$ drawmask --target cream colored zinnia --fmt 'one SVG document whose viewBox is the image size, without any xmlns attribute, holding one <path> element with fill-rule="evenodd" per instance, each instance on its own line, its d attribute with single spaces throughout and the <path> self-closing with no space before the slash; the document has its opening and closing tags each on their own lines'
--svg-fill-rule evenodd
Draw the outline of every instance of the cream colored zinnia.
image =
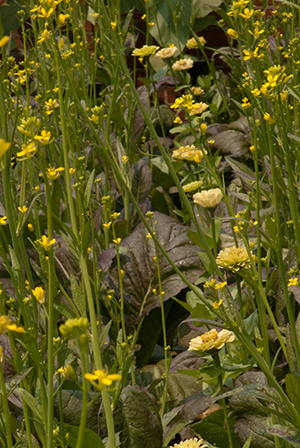
<svg viewBox="0 0 300 448">
<path fill-rule="evenodd" d="M 205 208 L 214 208 L 219 204 L 223 197 L 223 195 L 222 191 L 218 188 L 213 188 L 215 189 L 205 190 L 199 193 L 197 193 L 193 195 L 193 199 L 194 203 L 198 204 Z"/>
<path fill-rule="evenodd" d="M 182 59 L 177 61 L 172 65 L 172 69 L 176 71 L 181 71 L 191 69 L 189 68 L 193 67 L 193 60 L 188 58 L 189 59 Z"/>
<path fill-rule="evenodd" d="M 231 342 L 235 339 L 235 335 L 232 332 L 225 329 L 221 330 L 219 333 L 215 330 L 217 329 L 213 329 L 207 332 L 202 335 L 195 338 L 191 339 L 188 350 L 191 351 L 210 351 L 215 349 L 220 350 L 227 342 Z"/>
<path fill-rule="evenodd" d="M 227 247 L 225 249 L 220 251 L 216 259 L 217 265 L 221 268 L 225 268 L 235 272 L 239 271 L 242 268 L 248 268 L 250 265 L 250 261 L 248 253 L 245 248 Z"/>
<path fill-rule="evenodd" d="M 172 157 L 177 159 L 180 160 L 195 161 L 199 162 L 204 156 L 208 152 L 203 152 L 202 150 L 198 150 L 194 145 L 186 145 L 188 146 L 183 146 L 178 149 L 173 151 L 172 156 Z"/>
<path fill-rule="evenodd" d="M 162 49 L 155 54 L 155 56 L 161 58 L 161 59 L 165 59 L 169 58 L 173 56 L 177 50 L 177 47 L 173 45 L 172 46 L 165 48 Z"/>
<path fill-rule="evenodd" d="M 199 103 L 195 103 L 192 105 L 192 109 L 189 112 L 189 113 L 191 116 L 195 115 L 199 115 L 203 113 L 209 106 L 208 104 L 201 102 Z"/>
<path fill-rule="evenodd" d="M 202 438 L 198 439 L 199 438 L 194 438 L 192 439 L 188 439 L 179 443 L 179 444 L 176 443 L 172 448 L 204 448 L 208 446 L 207 443 L 203 444 L 203 442 L 204 442 Z"/>
<path fill-rule="evenodd" d="M 198 46 L 199 46 L 197 41 L 194 37 L 190 39 L 189 39 L 186 44 L 187 48 L 190 49 L 198 48 Z M 203 46 L 206 44 L 206 41 L 204 37 L 203 36 L 199 36 L 201 37 L 198 37 L 200 45 Z"/>
<path fill-rule="evenodd" d="M 194 191 L 201 187 L 201 185 L 204 183 L 201 181 L 194 181 L 182 186 L 184 187 L 183 188 L 184 192 L 189 192 Z"/>
</svg>

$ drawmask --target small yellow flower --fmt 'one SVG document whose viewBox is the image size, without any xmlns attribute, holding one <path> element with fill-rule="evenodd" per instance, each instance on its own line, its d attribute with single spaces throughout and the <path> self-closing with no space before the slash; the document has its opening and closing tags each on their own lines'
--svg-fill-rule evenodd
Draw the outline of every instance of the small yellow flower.
<svg viewBox="0 0 300 448">
<path fill-rule="evenodd" d="M 24 205 L 23 207 L 18 207 L 18 210 L 23 214 L 25 214 L 27 212 L 28 208 Z"/>
<path fill-rule="evenodd" d="M 7 222 L 6 223 L 7 219 L 7 216 L 2 216 L 4 217 L 0 217 L 0 225 L 2 226 L 6 224 Z"/>
<path fill-rule="evenodd" d="M 75 371 L 73 367 L 69 364 L 65 367 L 62 367 L 57 370 L 56 373 L 57 374 L 61 373 L 62 374 L 64 378 L 69 378 L 75 381 L 77 380 L 76 372 Z"/>
<path fill-rule="evenodd" d="M 36 287 L 32 292 L 33 295 L 40 304 L 43 304 L 45 301 L 45 293 L 43 288 L 41 287 Z"/>
<path fill-rule="evenodd" d="M 42 130 L 40 136 L 38 135 L 34 137 L 34 139 L 38 140 L 41 144 L 46 145 L 50 143 L 51 133 L 50 131 Z"/>
<path fill-rule="evenodd" d="M 178 115 L 173 122 L 176 124 L 181 124 L 184 122 L 182 120 Z"/>
<path fill-rule="evenodd" d="M 194 161 L 197 156 L 201 161 L 203 158 L 207 153 L 206 151 L 199 150 L 194 146 L 196 145 L 186 145 L 188 146 L 183 146 L 178 149 L 173 151 L 172 156 L 172 157 L 177 159 L 180 160 Z"/>
<path fill-rule="evenodd" d="M 103 227 L 107 229 L 109 229 L 112 223 L 112 221 L 108 222 L 110 223 L 103 223 Z"/>
<path fill-rule="evenodd" d="M 54 245 L 56 241 L 55 239 L 49 240 L 49 238 L 45 235 L 43 235 L 40 240 L 37 240 L 38 243 L 43 246 L 45 251 L 49 251 L 52 246 L 53 245 Z"/>
<path fill-rule="evenodd" d="M 289 279 L 288 287 L 297 286 L 299 286 L 299 279 L 296 277 L 292 278 Z"/>
<path fill-rule="evenodd" d="M 193 94 L 193 95 L 198 96 L 199 96 L 205 93 L 205 92 L 201 87 L 193 86 L 191 89 L 191 90 Z"/>
<path fill-rule="evenodd" d="M 115 212 L 112 214 L 111 215 L 111 219 L 114 220 L 118 219 L 121 213 Z M 102 201 L 104 198 L 103 196 Z"/>
<path fill-rule="evenodd" d="M 3 36 L 0 40 L 0 48 L 4 46 L 9 40 L 9 36 Z"/>
<path fill-rule="evenodd" d="M 264 117 L 263 115 L 264 120 L 270 124 L 276 123 L 275 122 L 275 120 L 273 120 L 269 113 L 265 112 L 267 113 L 264 113 Z"/>
<path fill-rule="evenodd" d="M 124 164 L 124 165 L 129 161 L 129 157 L 127 156 L 122 156 L 122 160 Z"/>
<path fill-rule="evenodd" d="M 46 171 L 48 179 L 52 180 L 56 180 L 62 173 L 65 169 L 63 167 L 55 168 L 50 166 Z"/>
<path fill-rule="evenodd" d="M 200 126 L 201 133 L 204 135 L 205 135 L 207 131 L 207 127 L 206 123 L 202 123 Z"/>
<path fill-rule="evenodd" d="M 82 318 L 67 319 L 64 324 L 60 324 L 59 330 L 62 335 L 67 338 L 73 337 L 78 338 L 87 332 L 89 325 L 88 319 L 85 317 L 80 317 Z"/>
<path fill-rule="evenodd" d="M 192 59 L 186 58 L 188 59 L 182 59 L 177 61 L 172 65 L 172 69 L 176 71 L 182 71 L 190 69 L 193 65 L 194 63 Z"/>
<path fill-rule="evenodd" d="M 237 32 L 231 28 L 230 27 L 227 31 L 228 36 L 230 36 L 234 38 L 234 39 L 238 39 L 239 36 Z"/>
<path fill-rule="evenodd" d="M 94 370 L 93 373 L 87 373 L 85 374 L 85 378 L 90 381 L 90 383 L 94 386 L 99 390 L 102 390 L 106 389 L 106 386 L 110 386 L 114 381 L 121 380 L 122 377 L 118 374 L 108 374 L 108 372 L 104 369 L 102 370 Z"/>
<path fill-rule="evenodd" d="M 217 310 L 219 309 L 223 301 L 221 298 L 218 302 L 214 302 L 213 304 L 213 308 Z"/>
<path fill-rule="evenodd" d="M 198 204 L 205 208 L 214 208 L 219 204 L 223 197 L 223 193 L 222 192 L 219 188 L 214 188 L 216 189 L 205 190 L 199 193 L 197 193 L 193 195 L 193 199 L 194 203 Z"/>
<path fill-rule="evenodd" d="M 111 26 L 113 30 L 115 30 L 117 26 L 117 21 L 113 22 L 111 22 Z"/>
<path fill-rule="evenodd" d="M 235 335 L 230 331 L 223 329 L 219 333 L 215 330 L 217 329 L 213 329 L 207 332 L 202 335 L 195 338 L 191 339 L 188 350 L 191 351 L 204 351 L 202 352 L 210 351 L 215 349 L 220 350 L 227 342 L 231 342 L 235 339 Z"/>
<path fill-rule="evenodd" d="M 35 154 L 37 150 L 37 149 L 36 145 L 32 142 L 31 142 L 27 145 L 22 145 L 22 151 L 16 153 L 19 160 L 20 161 L 26 160 L 32 158 Z"/>
<path fill-rule="evenodd" d="M 39 43 L 41 43 L 45 41 L 48 41 L 51 34 L 51 31 L 49 31 L 46 29 L 45 29 L 38 38 L 37 41 Z"/>
<path fill-rule="evenodd" d="M 25 331 L 26 330 L 22 327 L 18 327 L 15 323 L 12 323 L 11 319 L 7 316 L 2 315 L 4 316 L 0 316 L 0 334 L 7 333 L 7 331 L 14 331 L 18 333 L 24 333 Z"/>
<path fill-rule="evenodd" d="M 33 232 L 34 230 L 34 226 L 30 223 L 29 222 L 28 226 L 27 226 L 29 231 Z"/>
<path fill-rule="evenodd" d="M 0 159 L 1 159 L 9 148 L 10 148 L 11 144 L 12 143 L 7 142 L 6 143 L 4 139 L 0 139 Z"/>
<path fill-rule="evenodd" d="M 116 245 L 120 245 L 120 244 L 122 240 L 121 238 L 116 238 L 118 239 L 113 239 L 113 241 Z"/>
</svg>

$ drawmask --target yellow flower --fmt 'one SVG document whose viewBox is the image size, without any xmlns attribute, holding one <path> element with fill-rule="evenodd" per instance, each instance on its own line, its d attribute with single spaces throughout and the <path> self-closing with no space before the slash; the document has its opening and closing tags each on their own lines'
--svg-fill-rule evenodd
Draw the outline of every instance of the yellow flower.
<svg viewBox="0 0 300 448">
<path fill-rule="evenodd" d="M 194 63 L 192 59 L 186 58 L 188 59 L 182 59 L 177 61 L 172 65 L 172 69 L 176 71 L 181 71 L 190 69 L 192 67 Z"/>
<path fill-rule="evenodd" d="M 193 199 L 194 203 L 198 204 L 205 208 L 213 208 L 217 206 L 219 204 L 223 197 L 223 193 L 222 192 L 219 188 L 214 188 L 216 189 L 205 190 L 199 193 L 197 193 L 193 195 Z"/>
<path fill-rule="evenodd" d="M 135 56 L 142 58 L 149 56 L 155 53 L 159 48 L 158 46 L 152 45 L 153 46 L 144 45 L 143 47 L 139 49 L 137 48 L 133 50 L 132 55 Z"/>
<path fill-rule="evenodd" d="M 0 40 L 0 47 L 3 47 L 9 40 L 9 36 L 3 36 Z"/>
<path fill-rule="evenodd" d="M 26 330 L 22 327 L 18 327 L 15 323 L 12 323 L 11 319 L 7 316 L 2 315 L 4 316 L 0 316 L 0 334 L 7 333 L 7 331 L 14 331 L 18 333 L 24 333 L 25 331 Z"/>
<path fill-rule="evenodd" d="M 206 92 L 202 89 L 203 88 L 196 86 L 195 86 L 191 87 L 191 89 L 192 93 L 196 96 L 199 96 L 203 94 L 204 93 Z"/>
<path fill-rule="evenodd" d="M 37 42 L 40 43 L 45 42 L 43 41 L 48 41 L 51 34 L 51 31 L 49 31 L 46 29 L 45 29 L 38 38 Z"/>
<path fill-rule="evenodd" d="M 106 227 L 104 228 L 109 229 L 112 223 L 112 221 L 108 222 L 110 223 L 103 223 L 103 227 Z"/>
<path fill-rule="evenodd" d="M 202 438 L 199 439 L 195 437 L 196 438 L 190 439 L 188 439 L 184 441 L 181 441 L 178 445 L 177 443 L 170 448 L 205 448 L 208 446 L 207 443 L 202 444 L 204 442 Z"/>
<path fill-rule="evenodd" d="M 7 218 L 7 216 L 2 216 L 4 217 L 0 217 L 0 224 L 1 226 L 6 224 Z"/>
<path fill-rule="evenodd" d="M 200 126 L 201 133 L 204 135 L 205 135 L 207 130 L 207 126 L 206 123 L 202 123 Z"/>
<path fill-rule="evenodd" d="M 292 278 L 289 279 L 288 287 L 295 286 L 299 286 L 299 279 L 296 277 Z"/>
<path fill-rule="evenodd" d="M 192 109 L 189 112 L 190 116 L 202 114 L 209 106 L 208 104 L 201 102 L 199 103 L 195 103 L 192 105 Z"/>
<path fill-rule="evenodd" d="M 64 26 L 66 22 L 67 19 L 71 17 L 70 16 L 69 14 L 59 14 L 58 18 L 60 26 Z"/>
<path fill-rule="evenodd" d="M 33 295 L 40 304 L 43 304 L 45 301 L 45 293 L 43 288 L 41 287 L 36 287 L 32 292 Z"/>
<path fill-rule="evenodd" d="M 207 332 L 202 335 L 195 338 L 191 339 L 188 350 L 191 351 L 204 351 L 202 352 L 210 351 L 215 349 L 220 350 L 227 342 L 231 342 L 235 339 L 235 335 L 230 331 L 223 329 L 219 333 L 215 330 L 217 329 L 213 329 Z"/>
<path fill-rule="evenodd" d="M 27 145 L 22 145 L 22 151 L 16 153 L 19 160 L 20 161 L 26 160 L 32 158 L 35 154 L 37 150 L 37 149 L 36 145 L 32 142 L 31 142 Z"/>
<path fill-rule="evenodd" d="M 81 336 L 79 335 L 86 334 L 87 331 L 89 326 L 88 319 L 85 317 L 80 317 L 82 318 L 67 319 L 64 324 L 60 324 L 59 330 L 63 336 L 67 337 L 68 338 L 73 337 L 77 338 Z"/>
<path fill-rule="evenodd" d="M 115 30 L 117 26 L 117 21 L 113 22 L 111 22 L 111 26 L 113 30 Z"/>
<path fill-rule="evenodd" d="M 43 235 L 40 240 L 37 240 L 37 242 L 43 246 L 45 251 L 49 251 L 52 245 L 54 245 L 56 241 L 55 239 L 49 240 L 49 238 L 45 235 Z"/>
<path fill-rule="evenodd" d="M 201 187 L 201 185 L 204 183 L 201 181 L 195 181 L 187 184 L 182 187 L 185 192 L 189 192 L 194 191 Z"/>
<path fill-rule="evenodd" d="M 90 381 L 91 384 L 95 386 L 98 390 L 102 390 L 106 389 L 106 386 L 110 386 L 113 382 L 117 380 L 121 380 L 122 377 L 118 374 L 108 374 L 108 372 L 104 369 L 102 370 L 94 370 L 92 375 L 91 373 L 85 373 L 85 378 Z"/>
<path fill-rule="evenodd" d="M 75 371 L 73 367 L 69 364 L 65 367 L 62 367 L 57 370 L 56 373 L 56 374 L 60 373 L 62 374 L 64 378 L 69 378 L 75 381 L 77 380 L 76 372 Z"/>
<path fill-rule="evenodd" d="M 187 48 L 190 49 L 198 48 L 199 46 L 199 45 L 196 39 L 194 37 L 190 39 L 189 39 L 186 44 Z M 201 36 L 199 37 L 198 37 L 200 45 L 200 46 L 204 46 L 206 43 L 205 37 Z"/>
<path fill-rule="evenodd" d="M 1 159 L 9 148 L 10 148 L 11 144 L 12 143 L 7 142 L 6 143 L 4 139 L 0 139 L 0 159 Z"/>
<path fill-rule="evenodd" d="M 213 304 L 213 308 L 217 310 L 218 309 L 219 309 L 223 301 L 224 300 L 220 299 L 219 302 L 214 302 Z"/>
<path fill-rule="evenodd" d="M 111 219 L 114 220 L 118 219 L 121 213 L 115 212 L 112 214 L 111 215 Z M 102 199 L 103 201 L 105 197 L 103 197 Z"/>
<path fill-rule="evenodd" d="M 34 231 L 34 227 L 30 222 L 27 227 L 28 227 L 29 231 L 33 232 Z"/>
<path fill-rule="evenodd" d="M 52 180 L 56 180 L 62 173 L 64 170 L 64 168 L 63 167 L 55 168 L 50 166 L 46 171 L 48 179 Z"/>
<path fill-rule="evenodd" d="M 216 259 L 217 265 L 221 268 L 225 268 L 235 272 L 239 271 L 242 268 L 248 268 L 250 265 L 250 260 L 246 248 L 226 247 L 225 249 L 220 251 Z"/>
<path fill-rule="evenodd" d="M 177 47 L 173 45 L 170 46 L 162 49 L 158 51 L 155 55 L 157 57 L 162 58 L 160 59 L 165 59 L 169 58 L 173 56 L 177 50 Z"/>
<path fill-rule="evenodd" d="M 50 115 L 52 114 L 54 109 L 59 108 L 59 104 L 56 99 L 52 100 L 53 99 L 49 99 L 49 100 L 45 102 L 45 104 L 46 114 Z"/>
<path fill-rule="evenodd" d="M 23 214 L 25 214 L 28 209 L 25 205 L 22 207 L 18 207 L 18 210 Z"/>
<path fill-rule="evenodd" d="M 253 9 L 249 10 L 249 8 L 245 8 L 243 12 L 243 14 L 241 11 L 240 16 L 246 19 L 247 20 L 249 20 L 252 16 L 254 12 L 254 10 Z"/>
<path fill-rule="evenodd" d="M 238 39 L 239 36 L 237 32 L 231 28 L 230 27 L 227 31 L 228 36 L 230 36 L 236 39 Z"/>
<path fill-rule="evenodd" d="M 197 162 L 201 161 L 202 159 L 207 153 L 206 151 L 199 150 L 193 145 L 186 145 L 188 146 L 183 146 L 178 149 L 179 150 L 174 150 L 172 154 L 172 157 L 177 159 L 180 160 L 195 161 L 196 156 L 198 158 Z"/>
<path fill-rule="evenodd" d="M 50 143 L 51 133 L 50 131 L 43 130 L 42 129 L 41 134 L 39 137 L 38 135 L 33 138 L 37 140 L 41 143 L 41 144 L 46 145 Z"/>
<path fill-rule="evenodd" d="M 263 117 L 265 121 L 266 121 L 271 124 L 275 123 L 275 120 L 273 120 L 269 113 L 265 113 Z"/>
<path fill-rule="evenodd" d="M 181 124 L 184 122 L 182 120 L 178 115 L 173 122 L 176 124 Z"/>
<path fill-rule="evenodd" d="M 113 241 L 116 245 L 120 245 L 120 244 L 122 240 L 121 238 L 116 238 L 118 239 L 113 239 Z"/>
</svg>

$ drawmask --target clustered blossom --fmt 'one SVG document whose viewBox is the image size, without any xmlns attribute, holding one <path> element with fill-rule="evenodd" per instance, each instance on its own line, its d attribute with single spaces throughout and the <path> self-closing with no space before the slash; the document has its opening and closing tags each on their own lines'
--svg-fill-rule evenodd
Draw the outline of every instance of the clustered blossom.
<svg viewBox="0 0 300 448">
<path fill-rule="evenodd" d="M 26 330 L 22 327 L 18 327 L 15 322 L 14 324 L 11 319 L 7 316 L 2 315 L 1 317 L 0 315 L 0 334 L 7 333 L 7 331 L 14 331 L 18 333 L 24 333 L 25 331 Z"/>
<path fill-rule="evenodd" d="M 192 109 L 189 112 L 189 113 L 191 116 L 195 115 L 199 115 L 203 113 L 209 106 L 208 104 L 201 102 L 199 103 L 195 103 L 192 105 Z"/>
<path fill-rule="evenodd" d="M 164 48 L 158 51 L 155 55 L 155 57 L 158 57 L 162 59 L 166 59 L 172 57 L 176 52 L 178 48 L 176 46 L 172 45 L 168 46 L 170 47 Z"/>
<path fill-rule="evenodd" d="M 211 330 L 195 338 L 191 339 L 188 350 L 191 351 L 201 351 L 203 352 L 215 350 L 220 350 L 226 343 L 234 341 L 235 336 L 232 332 L 225 329 L 222 330 L 218 333 L 216 329 Z"/>
<path fill-rule="evenodd" d="M 181 59 L 177 61 L 172 65 L 172 69 L 176 71 L 182 71 L 187 70 L 191 68 L 192 68 L 194 63 L 192 59 L 188 58 L 184 59 Z"/>
<path fill-rule="evenodd" d="M 172 157 L 177 159 L 180 160 L 194 161 L 199 164 L 207 152 L 203 152 L 202 150 L 198 150 L 194 145 L 186 145 L 188 146 L 183 146 L 178 149 L 173 151 L 172 156 Z"/>
<path fill-rule="evenodd" d="M 203 183 L 202 181 L 194 181 L 187 184 L 182 187 L 185 193 L 189 192 L 194 191 L 201 187 Z"/>
<path fill-rule="evenodd" d="M 190 439 L 188 439 L 184 441 L 181 441 L 179 444 L 175 443 L 172 448 L 204 448 L 208 446 L 207 443 L 204 442 L 202 438 L 199 439 L 195 437 L 196 438 Z"/>
<path fill-rule="evenodd" d="M 197 193 L 193 195 L 193 199 L 194 203 L 198 204 L 205 208 L 214 208 L 219 204 L 223 197 L 223 193 L 222 192 L 219 188 L 214 188 L 216 189 L 205 190 L 199 193 Z"/>
<path fill-rule="evenodd" d="M 198 36 L 199 43 L 199 45 L 197 41 L 194 37 L 188 40 L 186 44 L 187 48 L 190 49 L 198 48 L 200 43 L 200 46 L 204 46 L 206 43 L 205 37 L 201 36 L 199 38 Z"/>
<path fill-rule="evenodd" d="M 142 58 L 149 56 L 155 53 L 159 48 L 158 46 L 153 45 L 151 46 L 145 45 L 141 48 L 135 48 L 132 53 L 132 55 L 137 57 Z"/>
<path fill-rule="evenodd" d="M 234 272 L 238 272 L 241 268 L 249 268 L 250 264 L 250 259 L 247 250 L 244 248 L 230 247 L 226 247 L 225 249 L 220 251 L 216 259 L 217 265 L 221 268 L 229 269 Z"/>
</svg>

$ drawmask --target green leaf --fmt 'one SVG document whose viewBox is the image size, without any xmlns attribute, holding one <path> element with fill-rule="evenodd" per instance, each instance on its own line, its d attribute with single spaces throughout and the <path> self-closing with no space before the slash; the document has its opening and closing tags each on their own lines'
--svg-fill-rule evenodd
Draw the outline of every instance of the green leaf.
<svg viewBox="0 0 300 448">
<path fill-rule="evenodd" d="M 24 9 L 24 6 L 23 6 L 16 1 L 12 0 L 8 0 L 7 2 L 0 7 L 0 16 L 2 24 L 3 30 L 3 35 L 7 35 L 9 36 L 11 32 L 17 30 L 20 26 L 20 22 L 18 18 L 18 14 L 17 14 L 19 10 Z"/>
<path fill-rule="evenodd" d="M 67 304 L 62 304 L 64 303 L 58 304 L 54 303 L 54 308 L 67 319 L 72 319 L 76 317 L 75 313 L 74 312 Z"/>
<path fill-rule="evenodd" d="M 12 268 L 16 270 L 18 270 L 20 267 L 20 265 L 17 257 L 13 249 L 9 244 L 9 253 L 11 261 Z"/>
<path fill-rule="evenodd" d="M 192 425 L 193 430 L 200 436 L 205 440 L 219 448 L 228 448 L 229 445 L 230 447 L 226 426 L 224 423 L 224 412 L 222 408 L 220 410 L 213 412 L 205 418 L 200 422 Z M 231 434 L 233 448 L 241 448 L 237 438 L 237 435 L 234 431 L 234 421 L 233 417 L 229 417 L 230 430 Z"/>
<path fill-rule="evenodd" d="M 95 168 L 91 173 L 87 182 L 85 191 L 84 196 L 84 207 L 85 209 L 89 209 L 89 206 L 92 189 L 94 182 L 95 172 Z"/>
<path fill-rule="evenodd" d="M 86 305 L 84 296 L 80 287 L 78 284 L 76 279 L 73 274 L 71 274 L 70 279 L 70 280 L 72 295 L 73 300 L 81 316 L 85 316 Z"/>
<path fill-rule="evenodd" d="M 269 426 L 265 431 L 260 432 L 263 434 L 266 433 L 280 438 L 286 441 L 292 446 L 295 448 L 300 448 L 300 429 L 293 427 L 280 425 L 278 424 L 277 424 Z"/>
<path fill-rule="evenodd" d="M 123 430 L 120 435 L 122 448 L 162 448 L 162 433 L 163 435 L 161 420 L 155 403 L 151 395 L 137 385 L 133 386 L 128 386 L 123 389 L 120 398 L 120 403 L 122 404 L 123 418 Z"/>
<path fill-rule="evenodd" d="M 285 378 L 286 391 L 290 399 L 294 404 L 297 408 L 299 406 L 300 388 L 300 383 L 299 379 L 295 377 L 292 373 L 288 373 Z"/>
<path fill-rule="evenodd" d="M 126 239 L 122 241 L 120 247 L 128 249 L 126 254 L 120 254 L 121 267 L 125 273 L 123 280 L 123 285 L 125 308 L 125 318 L 134 326 L 139 320 L 153 309 L 161 306 L 159 294 L 159 286 L 156 262 L 152 259 L 157 256 L 153 240 L 147 237 L 148 231 L 141 224 Z M 204 270 L 197 254 L 197 247 L 191 243 L 186 234 L 186 226 L 180 224 L 178 220 L 154 211 L 153 222 L 156 222 L 155 235 L 175 265 L 184 275 L 187 280 L 192 283 L 200 276 Z M 187 287 L 186 284 L 176 272 L 164 256 L 158 254 L 161 276 L 161 287 L 165 293 L 164 302 Z M 118 301 L 120 295 L 118 265 L 115 257 L 108 278 L 108 287 L 115 289 L 115 296 Z M 103 250 L 98 259 L 101 269 L 101 260 L 107 258 L 107 252 Z"/>
<path fill-rule="evenodd" d="M 155 82 L 159 82 L 166 74 L 169 68 L 168 65 L 165 65 L 165 66 L 158 70 L 153 77 L 153 79 Z"/>
<path fill-rule="evenodd" d="M 90 230 L 92 219 L 88 219 L 84 226 L 82 237 L 82 252 L 84 256 L 86 255 L 90 240 Z"/>
<path fill-rule="evenodd" d="M 151 163 L 156 166 L 159 170 L 166 174 L 169 174 L 169 169 L 167 165 L 162 156 L 159 156 L 151 159 Z"/>
<path fill-rule="evenodd" d="M 85 428 L 81 447 L 84 448 L 89 448 L 94 447 L 101 448 L 105 448 L 105 446 L 102 440 L 99 435 L 92 431 L 91 429 Z M 69 436 L 68 441 L 68 445 L 72 448 L 76 448 L 77 444 L 78 435 L 79 431 L 79 427 L 70 425 L 71 424 L 64 424 L 64 427 L 66 434 L 67 432 Z"/>
<path fill-rule="evenodd" d="M 191 309 L 190 313 L 192 318 L 198 318 L 214 320 L 215 316 L 207 307 L 196 294 L 192 291 L 188 291 L 186 297 L 187 304 L 188 304 Z M 203 294 L 201 290 L 199 290 L 199 291 L 201 295 Z"/>
</svg>

